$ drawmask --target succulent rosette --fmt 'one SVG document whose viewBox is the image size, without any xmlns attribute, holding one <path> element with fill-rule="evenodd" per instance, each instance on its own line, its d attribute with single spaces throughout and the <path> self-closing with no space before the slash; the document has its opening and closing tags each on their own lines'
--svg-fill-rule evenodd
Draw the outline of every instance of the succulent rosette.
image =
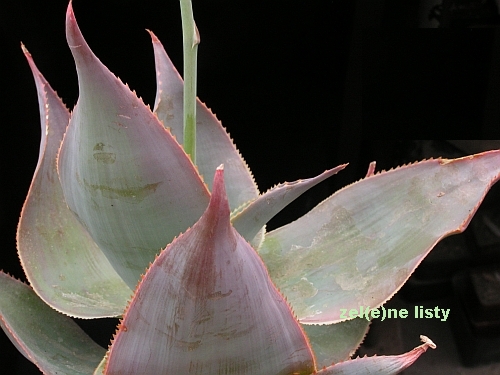
<svg viewBox="0 0 500 375">
<path fill-rule="evenodd" d="M 0 272 L 0 324 L 17 348 L 45 374 L 289 374 L 394 374 L 411 365 L 427 348 L 436 346 L 423 335 L 423 344 L 402 355 L 350 358 L 367 333 L 369 319 L 342 319 L 340 308 L 350 310 L 363 306 L 380 307 L 397 292 L 436 243 L 444 237 L 464 231 L 480 203 L 500 174 L 500 151 L 491 151 L 458 159 L 427 160 L 376 174 L 372 163 L 365 178 L 336 192 L 298 220 L 272 231 L 264 230 L 268 221 L 303 192 L 347 167 L 343 164 L 316 177 L 278 185 L 260 194 L 251 172 L 222 125 L 202 102 L 196 101 L 196 164 L 183 149 L 183 82 L 156 36 L 151 32 L 156 65 L 157 93 L 153 111 L 99 61 L 82 37 L 70 3 L 67 11 L 66 35 L 78 71 L 79 99 L 71 114 L 35 66 L 31 55 L 23 48 L 34 76 L 39 98 L 42 135 L 38 165 L 20 219 L 17 236 L 19 256 L 30 286 Z M 95 343 L 70 318 L 121 317 L 120 323 L 107 351 Z"/>
</svg>

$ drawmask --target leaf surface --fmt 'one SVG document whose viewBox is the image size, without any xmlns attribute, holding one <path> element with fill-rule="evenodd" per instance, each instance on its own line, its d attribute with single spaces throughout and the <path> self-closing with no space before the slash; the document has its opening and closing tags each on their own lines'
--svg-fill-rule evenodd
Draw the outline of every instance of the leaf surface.
<svg viewBox="0 0 500 375">
<path fill-rule="evenodd" d="M 66 25 L 67 39 L 76 64 L 79 81 L 79 99 L 72 116 L 59 153 L 58 169 L 65 198 L 71 210 L 75 213 L 129 287 L 134 289 L 141 275 L 158 252 L 178 234 L 196 222 L 208 204 L 210 194 L 190 160 L 181 147 L 147 107 L 97 59 L 84 40 L 76 22 L 70 2 L 67 13 Z"/>
<path fill-rule="evenodd" d="M 225 194 L 222 169 L 217 169 L 214 182 L 211 201 L 205 213 L 194 226 L 171 243 L 157 258 L 141 281 L 128 308 L 108 354 L 106 375 L 156 374 L 201 374 L 206 375 L 226 373 L 261 375 L 296 374 L 310 375 L 314 370 L 314 360 L 306 338 L 287 304 L 270 280 L 264 265 L 254 250 L 230 224 L 228 202 Z"/>
<path fill-rule="evenodd" d="M 72 375 L 90 375 L 98 365 L 106 350 L 91 340 L 72 319 L 53 310 L 40 299 L 29 286 L 0 271 L 0 325 L 14 344 L 23 355 L 32 362 L 45 374 Z"/>
<path fill-rule="evenodd" d="M 291 183 L 286 183 L 280 184 L 270 189 L 248 204 L 240 211 L 233 216 L 231 220 L 233 225 L 243 237 L 249 241 L 252 241 L 261 228 L 273 217 L 289 204 L 309 189 L 345 168 L 348 164 L 344 164 L 332 169 L 326 171 L 316 177 L 303 180 L 299 180 Z"/>
<path fill-rule="evenodd" d="M 363 341 L 369 329 L 370 321 L 358 318 L 334 324 L 326 325 L 317 325 L 303 324 L 301 325 L 309 339 L 310 344 L 314 353 L 317 367 L 319 368 L 350 359 L 353 354 Z"/>
<path fill-rule="evenodd" d="M 498 180 L 500 171 L 500 151 L 491 151 L 454 160 L 439 159 L 429 160 L 373 175 L 344 188 L 328 198 L 298 220 L 267 234 L 260 253 L 274 282 L 287 297 L 301 323 L 330 323 L 342 321 L 340 309 L 358 309 L 362 306 L 372 308 L 380 306 L 401 287 L 421 261 L 440 239 L 449 235 L 461 232 L 466 228 L 478 206 L 493 183 Z"/>
<path fill-rule="evenodd" d="M 197 99 L 196 113 L 197 113 L 196 129 L 197 147 L 197 166 L 200 174 L 206 178 L 210 190 L 212 189 L 211 182 L 216 169 L 220 164 L 224 164 L 228 199 L 231 210 L 235 209 L 244 203 L 256 198 L 259 192 L 249 168 L 239 153 L 230 137 L 219 121 L 203 102 Z M 153 43 L 157 78 L 157 90 L 154 108 L 154 112 L 165 127 L 170 128 L 179 143 L 183 145 L 183 92 L 184 82 L 168 56 L 164 48 L 156 36 L 150 31 Z"/>
<path fill-rule="evenodd" d="M 404 354 L 395 356 L 378 356 L 358 358 L 339 363 L 317 372 L 317 375 L 390 375 L 397 374 L 412 365 L 429 347 L 434 349 L 436 346 L 431 340 L 424 336 L 421 337 L 423 344 Z"/>
<path fill-rule="evenodd" d="M 107 317 L 121 315 L 132 292 L 118 275 L 85 229 L 67 207 L 57 173 L 56 160 L 57 151 L 69 120 L 69 112 L 34 64 L 32 57 L 23 46 L 24 52 L 32 70 L 38 93 L 42 134 L 38 164 L 22 211 L 17 234 L 17 240 L 20 259 L 27 277 L 35 291 L 44 301 L 57 310 L 69 315 L 85 318 Z"/>
</svg>

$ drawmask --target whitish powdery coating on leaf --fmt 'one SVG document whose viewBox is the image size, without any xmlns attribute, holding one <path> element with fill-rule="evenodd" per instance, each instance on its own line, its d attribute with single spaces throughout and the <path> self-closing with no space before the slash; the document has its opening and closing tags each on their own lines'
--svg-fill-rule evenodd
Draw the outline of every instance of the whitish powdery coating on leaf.
<svg viewBox="0 0 500 375">
<path fill-rule="evenodd" d="M 228 203 L 224 189 L 223 172 L 221 168 L 216 171 L 211 201 L 205 213 L 194 226 L 171 243 L 157 258 L 141 281 L 121 323 L 119 330 L 109 351 L 106 371 L 107 375 L 158 374 L 201 374 L 205 375 L 233 373 L 241 375 L 298 374 L 310 375 L 314 370 L 314 360 L 306 338 L 286 302 L 271 282 L 263 263 L 253 249 L 230 224 Z"/>
</svg>

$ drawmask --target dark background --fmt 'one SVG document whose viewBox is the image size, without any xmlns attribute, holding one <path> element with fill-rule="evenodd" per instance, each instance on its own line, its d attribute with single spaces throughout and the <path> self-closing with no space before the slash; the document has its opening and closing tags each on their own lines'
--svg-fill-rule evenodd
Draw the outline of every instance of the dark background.
<svg viewBox="0 0 500 375">
<path fill-rule="evenodd" d="M 497 29 L 498 12 L 493 1 L 485 6 L 452 11 L 450 0 L 436 13 L 443 28 L 431 30 L 417 28 L 426 22 L 430 7 L 423 1 L 358 0 L 345 2 L 320 0 L 266 1 L 193 0 L 195 17 L 200 34 L 198 95 L 217 115 L 232 136 L 253 172 L 261 192 L 280 182 L 310 177 L 341 163 L 351 162 L 347 169 L 299 199 L 269 224 L 270 228 L 280 226 L 304 213 L 339 188 L 362 177 L 370 161 L 377 160 L 377 169 L 386 169 L 424 157 L 479 151 L 485 147 L 438 142 L 429 147 L 406 140 L 431 138 L 484 139 L 496 137 L 500 128 L 500 33 Z M 0 223 L 1 233 L 0 268 L 24 279 L 16 254 L 15 235 L 17 220 L 37 162 L 40 131 L 36 90 L 29 68 L 20 49 L 20 40 L 28 48 L 40 70 L 70 109 L 77 100 L 77 77 L 64 34 L 66 1 L 6 0 L 0 6 L 0 38 L 1 138 Z M 180 71 L 182 66 L 182 38 L 179 6 L 176 0 L 126 0 L 114 1 L 74 0 L 75 14 L 87 42 L 103 62 L 152 106 L 155 93 L 154 57 L 147 28 L 155 32 Z M 1 336 L 2 357 L 12 366 L 19 366 L 15 348 Z M 17 373 L 28 374 L 29 369 L 18 367 Z"/>
</svg>

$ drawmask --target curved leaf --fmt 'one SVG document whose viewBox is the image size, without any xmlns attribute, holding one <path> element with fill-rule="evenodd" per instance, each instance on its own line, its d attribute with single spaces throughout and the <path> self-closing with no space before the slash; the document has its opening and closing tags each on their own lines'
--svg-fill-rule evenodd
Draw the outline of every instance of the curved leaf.
<svg viewBox="0 0 500 375">
<path fill-rule="evenodd" d="M 299 180 L 291 183 L 286 183 L 280 184 L 270 189 L 248 204 L 239 212 L 233 216 L 231 220 L 233 225 L 244 238 L 248 241 L 252 240 L 266 223 L 284 208 L 309 189 L 345 168 L 348 164 L 344 164 L 326 171 L 316 177 L 303 180 Z"/>
<path fill-rule="evenodd" d="M 309 339 L 310 344 L 314 353 L 317 367 L 319 368 L 350 359 L 353 354 L 363 341 L 369 329 L 370 321 L 358 318 L 348 321 L 327 325 L 315 325 L 303 324 L 301 325 Z"/>
<path fill-rule="evenodd" d="M 267 234 L 260 252 L 274 282 L 287 297 L 301 323 L 328 323 L 342 321 L 340 309 L 377 308 L 393 295 L 403 284 L 422 260 L 438 241 L 444 237 L 465 230 L 478 206 L 493 183 L 498 180 L 500 171 L 500 151 L 491 151 L 484 153 L 453 160 L 442 159 L 425 161 L 368 177 L 337 192 L 296 221 Z"/>
<path fill-rule="evenodd" d="M 129 287 L 134 288 L 142 273 L 158 252 L 178 234 L 196 222 L 208 204 L 209 192 L 186 154 L 172 136 L 145 105 L 100 62 L 87 45 L 77 25 L 70 2 L 67 13 L 66 25 L 67 39 L 75 60 L 79 79 L 80 96 L 72 116 L 59 153 L 58 169 L 65 198 L 70 208 L 78 217 Z"/>
<path fill-rule="evenodd" d="M 95 370 L 92 375 L 104 375 L 105 373 L 106 356 L 101 360 L 101 361 L 98 366 Z"/>
<path fill-rule="evenodd" d="M 31 56 L 23 45 L 23 50 L 32 70 L 37 88 L 39 101 L 42 132 L 39 160 L 27 198 L 22 211 L 17 234 L 17 240 L 20 259 L 29 281 L 36 292 L 44 301 L 57 310 L 69 315 L 85 318 L 107 317 L 121 315 L 132 292 L 114 270 L 104 255 L 84 228 L 68 208 L 64 199 L 56 168 L 56 154 L 69 120 L 69 112 L 36 67 Z"/>
<path fill-rule="evenodd" d="M 225 194 L 222 169 L 217 169 L 214 181 L 211 201 L 205 213 L 193 227 L 170 244 L 157 258 L 139 284 L 108 354 L 106 375 L 147 374 L 201 374 L 206 375 L 226 373 L 261 375 L 284 374 L 299 374 L 310 375 L 314 370 L 314 360 L 306 338 L 286 302 L 272 283 L 262 262 L 253 249 L 230 224 L 228 200 Z"/>
<path fill-rule="evenodd" d="M 101 347 L 91 340 L 72 319 L 53 310 L 41 300 L 37 296 L 29 286 L 0 271 L 0 324 L 7 335 L 23 355 L 37 366 L 44 374 L 91 375 L 105 353 L 105 349 Z"/>
<path fill-rule="evenodd" d="M 395 356 L 378 356 L 358 358 L 339 363 L 317 372 L 318 375 L 390 375 L 397 374 L 412 365 L 429 347 L 435 349 L 436 345 L 429 339 L 425 336 L 420 336 L 423 344 L 404 354 Z"/>
<path fill-rule="evenodd" d="M 244 203 L 256 198 L 260 192 L 248 167 L 220 122 L 210 110 L 198 98 L 196 110 L 197 116 L 197 129 L 196 133 L 197 143 L 197 166 L 201 175 L 207 178 L 207 183 L 212 190 L 211 179 L 216 169 L 220 164 L 224 164 L 228 198 L 231 209 L 235 209 Z M 183 92 L 184 84 L 182 79 L 156 36 L 150 32 L 153 41 L 157 78 L 157 90 L 154 108 L 155 113 L 165 126 L 171 130 L 179 143 L 183 144 Z"/>
</svg>

